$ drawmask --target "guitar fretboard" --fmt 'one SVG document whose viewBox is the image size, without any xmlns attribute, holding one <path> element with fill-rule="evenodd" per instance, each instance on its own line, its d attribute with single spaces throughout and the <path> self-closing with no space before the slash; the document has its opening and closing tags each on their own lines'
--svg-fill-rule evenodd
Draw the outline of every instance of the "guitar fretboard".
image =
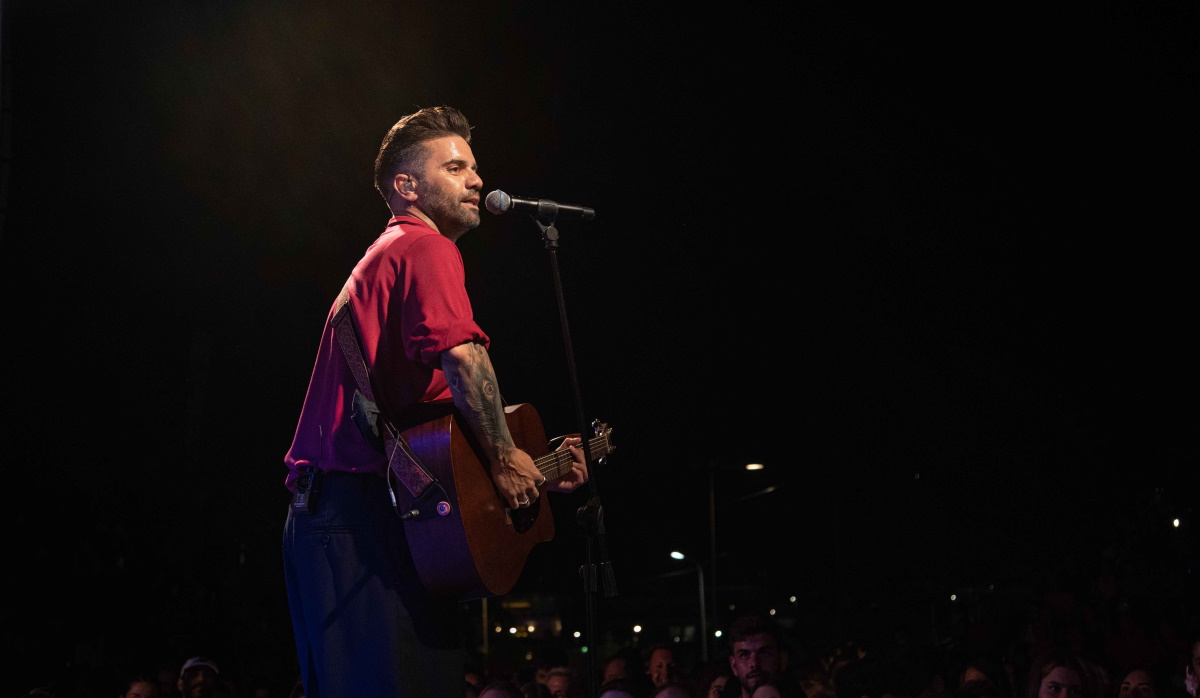
<svg viewBox="0 0 1200 698">
<path fill-rule="evenodd" d="M 538 458 L 534 462 L 539 471 L 549 480 L 557 479 L 569 473 L 572 468 L 573 458 L 569 450 L 555 451 Z M 588 440 L 591 458 L 595 459 L 603 457 L 611 451 L 608 439 L 608 431 L 601 435 Z"/>
</svg>

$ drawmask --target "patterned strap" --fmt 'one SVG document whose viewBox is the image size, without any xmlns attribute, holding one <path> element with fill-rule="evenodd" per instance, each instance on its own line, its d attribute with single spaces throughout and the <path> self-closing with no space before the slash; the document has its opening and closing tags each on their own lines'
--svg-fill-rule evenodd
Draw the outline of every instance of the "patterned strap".
<svg viewBox="0 0 1200 698">
<path fill-rule="evenodd" d="M 413 497 L 418 498 L 434 483 L 434 479 L 418 458 L 402 435 L 380 411 L 380 421 L 384 429 L 381 435 L 384 439 L 385 454 L 388 458 L 388 466 Z M 366 362 L 364 358 L 348 300 L 341 304 L 332 321 L 337 341 L 356 381 L 359 391 L 370 401 L 381 407 L 375 399 Z"/>
</svg>

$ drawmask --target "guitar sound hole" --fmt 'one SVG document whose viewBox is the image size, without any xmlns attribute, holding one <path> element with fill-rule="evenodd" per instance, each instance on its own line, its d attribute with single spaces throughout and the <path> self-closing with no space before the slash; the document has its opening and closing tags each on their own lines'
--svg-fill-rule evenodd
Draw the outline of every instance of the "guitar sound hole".
<svg viewBox="0 0 1200 698">
<path fill-rule="evenodd" d="M 536 505 L 532 507 L 510 510 L 510 516 L 514 532 L 524 533 L 533 527 L 537 519 L 541 506 Z"/>
</svg>

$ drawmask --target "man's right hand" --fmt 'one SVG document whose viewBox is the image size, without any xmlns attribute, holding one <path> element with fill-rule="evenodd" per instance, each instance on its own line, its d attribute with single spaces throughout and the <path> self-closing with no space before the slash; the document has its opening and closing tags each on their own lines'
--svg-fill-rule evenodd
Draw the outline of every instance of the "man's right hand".
<svg viewBox="0 0 1200 698">
<path fill-rule="evenodd" d="M 490 463 L 492 479 L 501 500 L 511 508 L 523 508 L 532 505 L 540 494 L 538 486 L 545 483 L 545 479 L 538 470 L 532 458 L 523 450 L 514 447 L 504 450 L 500 457 Z"/>
</svg>

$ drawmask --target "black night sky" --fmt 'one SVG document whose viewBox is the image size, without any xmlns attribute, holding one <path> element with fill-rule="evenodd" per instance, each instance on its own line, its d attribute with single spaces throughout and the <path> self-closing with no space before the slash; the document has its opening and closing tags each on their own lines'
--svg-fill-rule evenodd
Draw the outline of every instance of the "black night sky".
<svg viewBox="0 0 1200 698">
<path fill-rule="evenodd" d="M 382 136 L 398 117 L 425 105 L 454 104 L 470 117 L 485 188 L 595 207 L 592 223 L 562 221 L 559 257 L 585 413 L 613 425 L 618 451 L 597 477 L 621 596 L 601 604 L 602 622 L 623 623 L 659 599 L 695 598 L 665 553 L 679 547 L 708 559 L 708 467 L 715 467 L 721 597 L 752 603 L 796 593 L 807 633 L 828 638 L 928 614 L 954 589 L 1029 588 L 1071 575 L 1091 576 L 1112 541 L 1142 534 L 1150 571 L 1195 587 L 1197 485 L 1194 250 L 1197 146 L 1197 9 L 1190 3 L 1052 8 L 1044 4 L 852 12 L 832 3 L 650 9 L 653 4 L 166 2 L 4 2 L 3 25 L 6 174 L 0 264 L 9 311 L 4 343 L 3 499 L 11 532 L 3 641 L 8 695 L 83 666 L 119 674 L 204 653 L 253 675 L 289 670 L 292 650 L 278 554 L 286 501 L 283 461 L 304 396 L 323 319 L 346 274 L 389 216 L 372 185 L 372 164 Z M 470 292 L 508 401 L 534 403 L 552 434 L 578 430 L 547 254 L 528 217 L 489 216 L 460 242 Z M 585 496 L 556 496 L 559 539 L 538 549 L 517 591 L 550 594 L 577 626 L 584 545 L 572 518 Z M 754 477 L 728 469 L 753 459 L 768 466 Z"/>
</svg>

